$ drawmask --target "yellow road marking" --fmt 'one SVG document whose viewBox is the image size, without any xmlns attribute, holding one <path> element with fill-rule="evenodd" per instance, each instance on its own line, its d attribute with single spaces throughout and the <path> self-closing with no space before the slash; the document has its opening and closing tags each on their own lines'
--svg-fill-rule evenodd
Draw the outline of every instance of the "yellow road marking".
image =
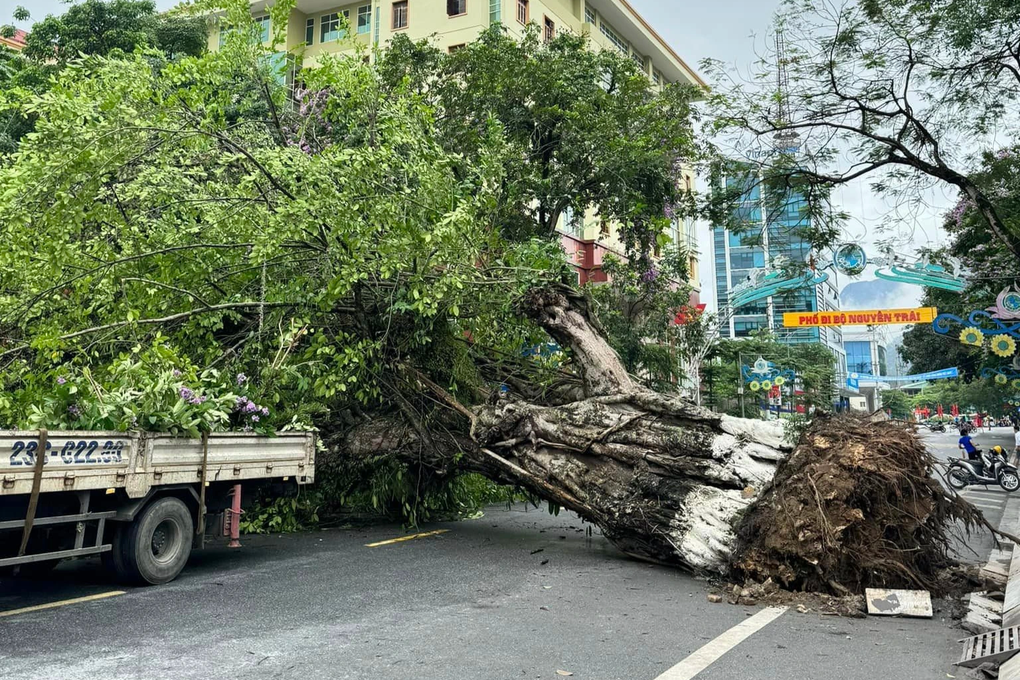
<svg viewBox="0 0 1020 680">
<path fill-rule="evenodd" d="M 59 601 L 28 607 L 0 612 L 0 617 L 7 617 L 70 605 L 94 601 L 125 594 L 125 591 L 112 591 L 88 596 Z"/>
<path fill-rule="evenodd" d="M 366 544 L 366 546 L 371 548 L 394 544 L 421 538 L 434 536 L 446 533 L 450 530 L 438 530 L 416 534 L 383 541 L 374 543 Z"/>
</svg>

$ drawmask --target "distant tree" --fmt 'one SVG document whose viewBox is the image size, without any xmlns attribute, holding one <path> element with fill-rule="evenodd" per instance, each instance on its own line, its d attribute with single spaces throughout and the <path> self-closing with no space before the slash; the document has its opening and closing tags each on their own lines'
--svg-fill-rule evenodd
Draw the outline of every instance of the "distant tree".
<svg viewBox="0 0 1020 680">
<path fill-rule="evenodd" d="M 699 93 L 692 87 L 675 84 L 657 92 L 632 60 L 618 58 L 612 51 L 591 50 L 585 38 L 564 32 L 546 44 L 534 27 L 519 41 L 497 27 L 486 30 L 477 40 L 450 55 L 426 41 L 415 43 L 401 35 L 393 40 L 377 65 L 382 78 L 390 87 L 408 85 L 439 112 L 437 129 L 444 147 L 464 156 L 466 166 L 478 162 L 494 126 L 501 129 L 514 158 L 505 167 L 506 179 L 495 204 L 494 219 L 508 237 L 518 240 L 536 236 L 553 239 L 563 216 L 573 225 L 592 209 L 600 220 L 620 224 L 619 234 L 629 256 L 648 269 L 651 252 L 667 243 L 671 220 L 690 212 L 692 198 L 682 179 L 682 167 L 697 160 L 691 102 Z"/>
<path fill-rule="evenodd" d="M 890 412 L 891 416 L 898 419 L 905 419 L 909 417 L 912 411 L 911 399 L 906 393 L 896 390 L 889 390 L 881 392 L 882 408 Z"/>
<path fill-rule="evenodd" d="M 759 356 L 774 363 L 778 368 L 793 370 L 796 374 L 797 383 L 789 387 L 802 391 L 794 399 L 797 405 L 808 407 L 830 408 L 835 398 L 835 357 L 825 346 L 818 343 L 786 344 L 778 342 L 774 336 L 766 332 L 762 332 L 752 337 L 738 340 L 721 340 L 710 356 L 712 368 L 708 373 L 713 382 L 713 398 L 729 404 L 728 411 L 737 416 L 741 411 L 737 390 L 737 386 L 744 383 L 740 373 L 740 365 L 750 366 Z M 765 395 L 744 390 L 745 406 L 753 410 Z"/>
<path fill-rule="evenodd" d="M 976 375 L 983 361 L 982 354 L 962 344 L 954 336 L 936 334 L 930 324 L 921 324 L 910 327 L 903 335 L 903 341 L 898 353 L 910 366 L 911 373 L 924 373 L 954 366 L 959 368 L 968 378 Z M 941 313 L 964 314 L 965 304 L 959 293 L 925 287 L 921 305 L 936 307 Z"/>
<path fill-rule="evenodd" d="M 985 309 L 995 304 L 997 295 L 1020 275 L 1020 261 L 1003 242 L 989 237 L 985 219 L 972 200 L 963 195 L 955 207 L 946 214 L 943 226 L 950 238 L 944 248 L 930 254 L 936 262 L 947 255 L 958 258 L 969 272 L 966 288 L 960 294 L 926 287 L 923 300 L 925 305 L 937 307 L 941 313 L 950 313 L 965 319 L 972 311 Z M 1001 366 L 1004 360 L 978 348 L 968 347 L 958 343 L 956 335 L 936 335 L 929 326 L 915 326 L 905 333 L 900 355 L 911 364 L 915 372 L 924 372 L 952 366 L 960 367 L 968 381 L 976 377 L 983 366 Z M 980 155 L 980 164 L 970 176 L 971 180 L 987 194 L 996 198 L 998 210 L 1008 224 L 1020 223 L 1020 155 L 1014 146 Z"/>
<path fill-rule="evenodd" d="M 130 53 L 141 46 L 161 50 L 166 58 L 171 60 L 186 56 L 202 54 L 206 46 L 206 25 L 203 17 L 171 13 L 158 13 L 152 0 L 86 0 L 72 6 L 62 15 L 51 15 L 34 24 L 28 34 L 25 49 L 19 53 L 0 47 L 0 92 L 8 92 L 13 99 L 17 90 L 40 95 L 48 89 L 59 71 L 71 60 L 87 56 L 107 56 L 119 53 Z M 0 107 L 0 157 L 14 152 L 22 138 L 34 129 L 36 113 L 16 107 Z M 32 17 L 25 7 L 16 7 L 12 18 L 18 22 L 28 22 Z M 0 35 L 14 35 L 14 25 L 0 26 Z"/>
<path fill-rule="evenodd" d="M 153 0 L 85 0 L 70 6 L 63 15 L 50 15 L 34 24 L 28 35 L 24 52 L 28 58 L 41 62 L 57 61 L 61 63 L 78 58 L 81 54 L 105 56 L 117 51 L 129 53 L 142 46 L 160 49 L 171 58 L 200 54 L 206 47 L 206 26 L 203 18 L 157 13 Z"/>
<path fill-rule="evenodd" d="M 1016 45 L 1020 29 L 1020 10 L 1013 0 L 870 0 L 836 3 L 825 0 L 785 0 L 777 25 L 785 46 L 781 56 L 770 50 L 749 82 L 737 82 L 722 62 L 710 62 L 707 69 L 716 81 L 710 101 L 716 141 L 740 155 L 757 157 L 762 184 L 789 188 L 806 196 L 820 215 L 831 188 L 862 178 L 871 179 L 875 192 L 906 201 L 920 201 L 932 186 L 953 187 L 972 203 L 985 231 L 1015 257 L 1020 257 L 1020 223 L 1005 216 L 1001 198 L 973 178 L 972 150 L 993 131 L 1014 137 L 1020 93 L 1020 52 Z M 815 221 L 815 243 L 839 238 L 839 214 L 827 221 Z M 775 84 L 777 59 L 789 77 L 780 92 Z M 782 151 L 796 145 L 796 153 Z M 734 201 L 731 194 L 719 200 Z M 726 215 L 725 205 L 715 207 Z"/>
</svg>

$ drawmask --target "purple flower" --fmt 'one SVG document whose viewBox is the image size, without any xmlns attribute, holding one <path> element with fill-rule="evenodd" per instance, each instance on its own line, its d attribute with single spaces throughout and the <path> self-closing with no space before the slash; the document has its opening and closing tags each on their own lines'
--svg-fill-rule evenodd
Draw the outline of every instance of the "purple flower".
<svg viewBox="0 0 1020 680">
<path fill-rule="evenodd" d="M 173 377 L 179 377 L 182 375 L 180 370 L 174 369 L 172 373 Z"/>
<path fill-rule="evenodd" d="M 254 402 L 248 401 L 243 410 L 247 413 L 253 413 L 258 411 L 259 407 Z"/>
<path fill-rule="evenodd" d="M 261 410 L 261 412 L 263 416 L 268 416 L 269 414 L 269 409 L 266 407 L 262 407 Z"/>
<path fill-rule="evenodd" d="M 62 385 L 66 383 L 68 381 L 63 376 L 59 376 L 56 381 L 58 385 Z"/>
<path fill-rule="evenodd" d="M 243 386 L 248 380 L 247 376 L 243 373 L 239 373 L 236 377 L 236 382 L 238 386 Z"/>
<path fill-rule="evenodd" d="M 194 398 L 194 392 L 190 388 L 184 387 L 179 388 L 179 394 L 182 399 L 189 401 Z"/>
<path fill-rule="evenodd" d="M 252 421 L 254 422 L 258 422 L 260 419 L 258 415 L 254 415 L 253 417 L 252 415 Z"/>
<path fill-rule="evenodd" d="M 80 407 L 76 403 L 72 403 L 67 408 L 68 412 L 73 416 L 77 417 L 81 415 Z"/>
<path fill-rule="evenodd" d="M 651 268 L 645 272 L 641 276 L 641 281 L 645 283 L 649 283 L 653 282 L 658 278 L 659 274 L 654 268 Z"/>
</svg>

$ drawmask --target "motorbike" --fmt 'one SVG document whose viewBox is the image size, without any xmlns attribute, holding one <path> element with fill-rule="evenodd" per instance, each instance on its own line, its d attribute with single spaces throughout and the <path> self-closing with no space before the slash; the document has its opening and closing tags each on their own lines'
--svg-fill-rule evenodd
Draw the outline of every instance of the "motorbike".
<svg viewBox="0 0 1020 680">
<path fill-rule="evenodd" d="M 945 423 L 938 422 L 940 423 L 933 423 L 929 424 L 930 431 L 935 432 L 941 432 L 943 433 L 947 431 Z"/>
<path fill-rule="evenodd" d="M 1016 467 L 1007 462 L 1004 456 L 979 451 L 979 460 L 962 459 L 958 458 L 951 460 L 947 474 L 947 479 L 950 486 L 957 490 L 961 490 L 968 486 L 997 484 L 1007 492 L 1011 493 L 1020 488 L 1020 473 Z"/>
</svg>

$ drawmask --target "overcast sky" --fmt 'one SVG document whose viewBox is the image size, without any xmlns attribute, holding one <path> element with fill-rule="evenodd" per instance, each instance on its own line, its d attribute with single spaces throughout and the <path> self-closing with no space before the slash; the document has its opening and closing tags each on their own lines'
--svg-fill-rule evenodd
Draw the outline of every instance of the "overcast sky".
<svg viewBox="0 0 1020 680">
<path fill-rule="evenodd" d="M 635 7 L 689 65 L 695 67 L 704 58 L 718 59 L 745 73 L 754 60 L 756 47 L 761 49 L 768 35 L 773 14 L 781 0 L 630 0 Z M 837 205 L 852 214 L 853 220 L 845 235 L 847 240 L 871 244 L 882 237 L 876 228 L 895 207 L 871 195 L 866 182 L 836 190 L 835 198 Z M 941 240 L 941 211 L 956 202 L 952 194 L 936 190 L 929 199 L 937 207 L 903 216 L 900 229 L 903 240 L 900 250 L 906 251 Z M 901 306 L 908 306 L 920 300 L 920 287 L 895 288 L 876 281 L 873 285 L 857 286 L 845 296 L 844 307 L 857 309 L 884 304 L 894 300 Z M 18 4 L 28 7 L 35 21 L 50 13 L 61 13 L 67 6 L 60 0 L 0 0 L 0 23 L 8 20 Z M 707 225 L 701 225 L 699 236 L 701 248 L 703 300 L 713 303 L 710 239 Z M 177 0 L 155 0 L 159 10 L 177 5 Z M 869 270 L 862 279 L 875 279 Z"/>
</svg>

